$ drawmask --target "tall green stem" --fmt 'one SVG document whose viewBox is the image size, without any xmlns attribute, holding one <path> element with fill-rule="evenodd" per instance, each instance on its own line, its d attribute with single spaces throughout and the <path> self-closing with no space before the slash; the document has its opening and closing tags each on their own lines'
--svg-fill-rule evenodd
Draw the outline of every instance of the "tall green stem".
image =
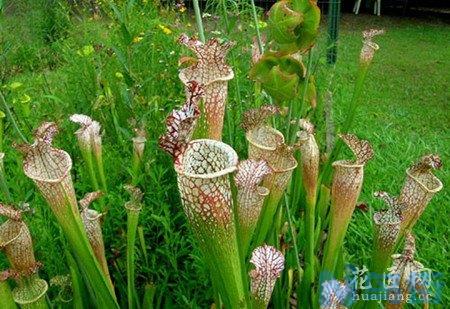
<svg viewBox="0 0 450 309">
<path fill-rule="evenodd" d="M 314 253 L 315 243 L 315 215 L 316 195 L 312 196 L 306 196 L 305 221 L 305 229 L 306 233 L 305 242 L 305 274 L 302 281 L 302 300 L 303 306 L 308 307 L 313 307 L 311 302 L 312 298 L 312 292 L 311 286 L 314 281 L 315 277 L 315 257 Z"/>
<path fill-rule="evenodd" d="M 341 131 L 344 133 L 348 132 L 352 126 L 356 115 L 357 109 L 359 106 L 360 99 L 367 74 L 369 66 L 365 64 L 360 64 L 359 66 L 357 78 L 354 89 L 350 105 L 346 114 L 346 118 Z"/>
<path fill-rule="evenodd" d="M 329 272 L 327 275 L 334 275 L 334 273 L 340 248 L 342 247 L 343 242 L 348 226 L 348 222 L 342 226 L 336 229 L 336 225 L 330 222 L 331 229 L 329 231 L 329 235 L 325 247 L 324 254 L 322 270 Z"/>
<path fill-rule="evenodd" d="M 119 308 L 115 296 L 114 289 L 103 273 L 99 263 L 96 258 L 87 237 L 80 217 L 73 214 L 71 207 L 67 207 L 65 217 L 66 217 L 65 224 L 60 224 L 60 225 L 64 232 L 73 251 L 77 263 L 87 284 L 93 299 L 96 303 L 98 307 L 105 308 Z"/>
<path fill-rule="evenodd" d="M 293 115 L 297 120 L 293 131 L 291 136 L 287 136 L 287 137 L 292 145 L 295 142 L 297 130 L 300 126 L 300 123 L 302 116 L 301 114 L 306 100 L 308 85 L 311 76 L 312 60 L 313 52 L 314 48 L 312 48 L 309 52 L 308 54 L 306 75 L 304 80 L 304 84 L 301 101 L 300 103 L 300 107 L 296 110 L 298 114 Z M 289 121 L 288 125 L 290 128 L 291 124 Z"/>
<path fill-rule="evenodd" d="M 137 298 L 137 293 L 135 287 L 135 246 L 136 234 L 139 216 L 139 210 L 128 210 L 127 213 L 127 282 L 128 304 L 129 309 L 135 308 L 135 305 L 140 303 Z"/>
<path fill-rule="evenodd" d="M 232 196 L 233 208 L 233 212 L 234 216 L 233 217 L 234 223 L 236 230 L 236 242 L 238 250 L 239 256 L 239 262 L 241 270 L 242 285 L 244 296 L 245 305 L 249 307 L 250 303 L 249 294 L 247 289 L 248 283 L 247 268 L 246 270 L 245 260 L 247 255 L 248 247 L 248 242 L 244 242 L 240 234 L 241 229 L 240 228 L 239 220 L 238 215 L 238 210 L 239 204 L 237 199 L 238 191 L 234 181 L 230 175 L 230 181 Z"/>
<path fill-rule="evenodd" d="M 154 307 L 153 302 L 155 294 L 156 288 L 153 284 L 147 284 L 145 287 L 144 298 L 143 302 L 142 307 L 148 309 L 153 309 Z"/>
<path fill-rule="evenodd" d="M 200 40 L 203 42 L 207 41 L 206 40 L 205 37 L 204 30 L 201 13 L 198 0 L 193 0 L 193 4 L 194 8 L 196 22 Z"/>
<path fill-rule="evenodd" d="M 369 65 L 365 64 L 360 64 L 359 67 L 352 98 L 346 113 L 345 112 L 346 117 L 344 121 L 340 131 L 343 133 L 347 133 L 352 127 L 355 117 L 357 113 L 357 108 L 359 107 L 359 103 L 363 89 L 364 84 L 368 71 Z M 335 158 L 340 152 L 344 143 L 340 139 L 336 144 L 332 150 L 330 155 L 323 169 L 322 177 L 322 181 L 325 185 L 329 185 L 331 179 L 331 175 L 332 167 L 331 165 Z"/>
<path fill-rule="evenodd" d="M 235 136 L 234 132 L 235 128 L 234 121 L 235 117 L 231 115 L 231 111 L 228 105 L 226 108 L 226 115 L 228 128 L 229 136 L 229 143 L 230 145 L 234 145 L 234 136 Z M 225 26 L 227 34 L 229 34 L 229 23 L 227 14 L 226 1 L 227 0 L 222 0 L 221 2 L 223 18 L 224 18 Z M 234 65 L 235 64 L 234 57 L 232 57 L 232 61 Z M 236 75 L 234 79 L 236 82 L 237 78 Z"/>
<path fill-rule="evenodd" d="M 298 271 L 297 272 L 298 278 L 297 278 L 299 284 L 302 279 L 302 270 L 299 258 L 299 251 L 297 243 L 297 238 L 294 225 L 291 214 L 289 206 L 289 204 L 287 196 L 285 194 L 285 200 L 284 198 L 286 208 L 286 212 L 291 234 L 293 241 L 293 246 L 295 257 L 295 259 Z M 297 293 L 297 295 L 300 295 L 300 284 L 299 285 L 298 283 Z"/>
<path fill-rule="evenodd" d="M 252 11 L 254 26 L 256 31 L 258 46 L 260 53 L 263 54 L 264 52 L 264 47 L 262 41 L 261 34 L 259 28 L 258 16 L 257 15 L 256 6 L 254 0 L 251 0 Z"/>
<path fill-rule="evenodd" d="M 68 264 L 71 278 L 73 295 L 72 305 L 74 309 L 84 309 L 84 303 L 85 287 L 83 283 L 80 279 L 79 269 L 73 257 L 70 252 L 66 251 L 66 257 Z"/>
<path fill-rule="evenodd" d="M 3 119 L 5 116 L 5 115 L 0 109 L 0 152 L 3 152 L 3 148 L 4 134 L 4 126 Z"/>
<path fill-rule="evenodd" d="M 97 172 L 99 175 L 102 190 L 105 194 L 108 190 L 107 189 L 107 184 L 105 175 L 104 170 L 104 166 L 103 161 L 102 154 L 101 152 L 99 153 L 94 153 L 94 157 L 97 168 Z"/>
<path fill-rule="evenodd" d="M 139 181 L 139 177 L 141 168 L 141 159 L 134 151 L 133 155 L 132 164 L 132 183 L 133 185 L 137 185 Z"/>
<path fill-rule="evenodd" d="M 80 143 L 80 149 L 81 153 L 86 165 L 86 167 L 88 171 L 94 191 L 100 190 L 99 189 L 99 187 L 96 175 L 94 168 L 93 156 L 91 150 Z"/>
<path fill-rule="evenodd" d="M 0 186 L 1 190 L 4 195 L 5 199 L 9 202 L 13 201 L 12 200 L 11 196 L 6 179 L 5 174 L 4 166 L 2 161 L 0 161 Z"/>
<path fill-rule="evenodd" d="M 316 199 L 314 195 L 313 197 L 307 196 L 306 213 L 306 218 L 305 222 L 306 230 L 306 264 L 314 268 L 314 263 L 315 259 L 314 255 L 315 225 L 315 209 Z"/>
<path fill-rule="evenodd" d="M 275 215 L 277 211 L 279 201 L 282 196 L 283 192 L 271 195 L 266 200 L 260 215 L 260 221 L 258 225 L 257 232 L 255 235 L 256 237 L 255 245 L 257 246 L 262 244 L 267 238 L 270 231 L 275 220 Z"/>
<path fill-rule="evenodd" d="M 395 243 L 389 246 L 384 246 L 379 243 L 376 235 L 375 237 L 372 252 L 370 272 L 372 277 L 371 284 L 372 288 L 374 289 L 374 293 L 379 293 L 381 294 L 384 289 L 381 285 L 382 277 L 386 272 L 390 264 L 391 260 L 391 256 L 395 249 Z M 365 306 L 365 308 L 370 309 L 374 309 L 379 308 L 379 302 L 373 300 L 368 302 Z"/>
<path fill-rule="evenodd" d="M 2 93 L 0 91 L 0 100 L 6 113 L 8 119 L 11 123 L 16 132 L 22 140 L 23 142 L 28 143 L 27 139 L 25 137 L 22 133 L 16 122 Z"/>
</svg>

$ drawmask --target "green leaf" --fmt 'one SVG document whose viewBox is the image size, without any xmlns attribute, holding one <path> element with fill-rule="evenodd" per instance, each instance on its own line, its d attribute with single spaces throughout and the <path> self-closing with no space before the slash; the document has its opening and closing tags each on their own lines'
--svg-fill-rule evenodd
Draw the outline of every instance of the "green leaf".
<svg viewBox="0 0 450 309">
<path fill-rule="evenodd" d="M 320 22 L 320 10 L 315 0 L 283 0 L 278 2 L 271 8 L 268 22 L 271 39 L 276 43 L 280 53 L 287 54 L 298 52 L 303 52 L 311 48 L 318 34 L 318 30 Z"/>
<path fill-rule="evenodd" d="M 297 95 L 299 79 L 298 75 L 294 74 L 290 74 L 282 71 L 278 65 L 272 68 L 268 78 L 267 82 L 263 84 L 264 89 L 277 101 L 285 101 L 291 99 Z"/>
<path fill-rule="evenodd" d="M 278 102 L 282 102 L 293 98 L 298 95 L 299 86 L 304 77 L 305 69 L 302 63 L 298 60 L 290 56 L 277 56 L 273 53 L 269 53 L 262 57 L 253 67 L 250 72 L 250 77 L 256 81 L 260 82 L 264 90 Z"/>
<path fill-rule="evenodd" d="M 290 42 L 295 41 L 296 37 L 295 29 L 302 23 L 303 17 L 301 13 L 292 10 L 288 5 L 289 3 L 286 1 L 280 1 L 273 5 L 270 11 L 268 23 L 270 36 L 275 41 L 280 44 L 285 44 Z"/>
<path fill-rule="evenodd" d="M 321 18 L 320 10 L 315 2 L 304 0 L 305 4 L 302 8 L 302 12 L 304 13 L 304 21 L 300 27 L 296 29 L 297 39 L 296 44 L 299 50 L 308 50 L 314 43 L 317 36 L 320 23 L 320 16 Z"/>
</svg>

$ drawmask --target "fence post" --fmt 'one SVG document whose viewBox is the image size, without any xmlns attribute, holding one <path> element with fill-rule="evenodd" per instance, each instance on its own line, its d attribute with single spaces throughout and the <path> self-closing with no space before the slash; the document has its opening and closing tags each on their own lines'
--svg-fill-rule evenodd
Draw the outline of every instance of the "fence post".
<svg viewBox="0 0 450 309">
<path fill-rule="evenodd" d="M 341 4 L 341 0 L 330 0 L 329 2 L 327 18 L 328 18 L 328 31 L 327 64 L 335 64 L 337 59 L 337 43 L 339 30 L 340 8 Z"/>
</svg>

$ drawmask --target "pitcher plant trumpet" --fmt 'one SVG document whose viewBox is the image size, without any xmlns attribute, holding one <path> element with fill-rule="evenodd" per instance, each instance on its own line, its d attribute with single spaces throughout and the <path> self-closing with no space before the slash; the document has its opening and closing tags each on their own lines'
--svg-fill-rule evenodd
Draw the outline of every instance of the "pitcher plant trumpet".
<svg viewBox="0 0 450 309">
<path fill-rule="evenodd" d="M 314 253 L 315 243 L 315 214 L 318 180 L 320 155 L 318 146 L 314 134 L 314 126 L 307 119 L 301 119 L 299 123 L 302 129 L 297 135 L 299 136 L 298 144 L 301 155 L 302 181 L 306 194 L 305 217 L 305 235 L 306 239 L 305 244 L 305 273 L 302 285 L 302 289 L 303 293 L 302 297 L 306 299 L 311 298 L 310 289 L 315 277 L 315 260 L 316 258 Z"/>
<path fill-rule="evenodd" d="M 433 169 L 438 169 L 442 167 L 441 159 L 436 155 L 428 155 L 421 158 L 419 162 L 415 164 L 406 171 L 407 177 L 404 185 L 399 196 L 399 201 L 401 205 L 401 210 L 403 218 L 401 228 L 403 234 L 408 230 L 412 229 L 434 195 L 442 189 L 443 185 L 441 181 L 432 173 Z"/>
<path fill-rule="evenodd" d="M 106 258 L 105 253 L 105 248 L 104 244 L 103 237 L 100 220 L 103 215 L 97 211 L 93 209 L 89 209 L 90 204 L 101 197 L 102 197 L 103 193 L 98 191 L 86 194 L 84 198 L 78 202 L 81 209 L 81 217 L 83 224 L 85 230 L 90 244 L 92 248 L 96 258 L 100 265 L 104 274 L 110 282 L 111 286 L 113 285 L 110 276 L 109 272 Z"/>
<path fill-rule="evenodd" d="M 68 153 L 52 146 L 53 139 L 58 131 L 56 124 L 51 122 L 44 122 L 35 132 L 35 140 L 33 144 L 24 144 L 16 146 L 25 156 L 23 168 L 25 175 L 33 181 L 49 205 L 64 233 L 73 251 L 82 274 L 87 285 L 92 293 L 94 300 L 99 306 L 118 307 L 113 287 L 102 271 L 88 240 L 79 211 L 71 176 L 72 161 Z"/>
<path fill-rule="evenodd" d="M 343 243 L 344 238 L 361 190 L 363 181 L 364 167 L 367 162 L 373 157 L 373 151 L 371 146 L 367 141 L 358 139 L 355 135 L 350 134 L 340 135 L 340 137 L 354 153 L 356 160 L 352 161 L 350 160 L 342 160 L 333 162 L 334 173 L 332 183 L 331 193 L 330 226 L 328 233 L 328 238 L 326 242 L 323 261 L 323 269 L 333 275 L 335 268 L 338 255 Z"/>
<path fill-rule="evenodd" d="M 202 128 L 198 128 L 200 133 L 198 137 L 207 138 L 218 140 L 222 139 L 223 124 L 228 92 L 228 81 L 232 79 L 234 75 L 232 68 L 226 62 L 226 57 L 229 51 L 236 43 L 232 42 L 220 43 L 218 39 L 212 39 L 205 43 L 189 37 L 184 34 L 179 38 L 179 42 L 195 53 L 197 59 L 183 57 L 180 62 L 183 64 L 189 63 L 190 65 L 180 71 L 179 76 L 180 80 L 188 87 L 190 82 L 194 81 L 204 86 L 203 103 L 201 109 L 204 120 L 201 124 Z"/>
<path fill-rule="evenodd" d="M 350 288 L 347 284 L 334 279 L 330 280 L 324 281 L 321 285 L 320 309 L 345 309 L 347 308 L 344 304 L 347 297 L 351 292 Z"/>
<path fill-rule="evenodd" d="M 269 195 L 269 190 L 265 187 L 259 185 L 265 176 L 271 173 L 271 169 L 264 160 L 257 161 L 252 159 L 240 162 L 235 177 L 235 183 L 238 189 L 237 198 L 238 207 L 237 207 L 239 227 L 238 231 L 243 253 L 246 254 L 249 247 L 261 213 L 265 197 Z"/>
<path fill-rule="evenodd" d="M 130 194 L 130 200 L 124 204 L 127 212 L 127 282 L 128 304 L 128 308 L 134 308 L 137 300 L 137 293 L 135 287 L 135 244 L 137 227 L 139 219 L 139 215 L 143 205 L 142 204 L 143 193 L 140 189 L 131 185 L 125 185 L 124 187 L 126 191 Z"/>
<path fill-rule="evenodd" d="M 430 269 L 426 269 L 422 263 L 415 261 L 414 256 L 416 252 L 415 239 L 411 233 L 407 233 L 405 239 L 405 246 L 402 254 L 396 254 L 392 255 L 393 262 L 391 267 L 388 270 L 388 280 L 395 283 L 394 287 L 388 290 L 388 300 L 386 306 L 387 309 L 401 308 L 414 293 L 418 293 L 420 302 L 423 304 L 423 308 L 428 308 L 430 292 L 428 289 L 427 284 L 423 280 L 422 274 L 432 271 Z M 428 279 L 431 274 L 427 274 Z"/>
<path fill-rule="evenodd" d="M 136 136 L 132 139 L 133 145 L 133 150 L 132 173 L 132 182 L 135 186 L 138 182 L 141 169 L 141 168 L 143 161 L 144 154 L 146 142 L 147 142 L 146 133 L 143 129 L 136 129 Z"/>
<path fill-rule="evenodd" d="M 11 268 L 5 277 L 11 277 L 15 279 L 17 283 L 17 287 L 12 291 L 12 295 L 15 302 L 23 308 L 47 308 L 47 304 L 45 298 L 46 293 L 48 289 L 48 285 L 46 281 L 39 278 L 38 271 L 42 265 L 35 258 L 33 248 L 33 244 L 30 232 L 27 226 L 22 220 L 22 216 L 21 212 L 9 206 L 0 204 L 0 214 L 9 219 L 0 226 L 0 250 L 4 251 L 11 266 Z"/>
<path fill-rule="evenodd" d="M 273 172 L 263 180 L 263 186 L 269 189 L 270 193 L 267 199 L 266 204 L 260 216 L 259 229 L 256 235 L 256 243 L 262 243 L 267 237 L 278 208 L 278 204 L 289 183 L 293 171 L 297 166 L 297 162 L 293 155 L 293 149 L 285 144 L 283 134 L 279 131 L 265 124 L 267 118 L 272 115 L 279 114 L 280 110 L 273 106 L 264 106 L 260 108 L 247 111 L 244 115 L 243 126 L 246 132 L 246 138 L 249 144 L 248 153 L 249 159 L 258 160 L 265 160 Z"/>
<path fill-rule="evenodd" d="M 363 66 L 369 66 L 372 61 L 373 58 L 375 53 L 379 48 L 378 44 L 372 41 L 374 37 L 380 35 L 384 34 L 386 32 L 382 29 L 371 29 L 363 31 L 363 45 L 360 52 L 360 64 Z"/>
<path fill-rule="evenodd" d="M 99 123 L 88 116 L 80 114 L 75 114 L 70 116 L 69 120 L 82 126 L 75 132 L 83 158 L 86 163 L 94 189 L 99 190 L 99 182 L 101 185 L 102 192 L 107 192 L 107 184 L 103 165 L 102 146 L 101 127 Z"/>
<path fill-rule="evenodd" d="M 184 151 L 187 144 L 191 139 L 198 119 L 200 115 L 200 111 L 198 105 L 199 101 L 204 93 L 203 87 L 196 82 L 190 82 L 188 85 L 188 98 L 180 110 L 173 110 L 166 120 L 166 134 L 160 137 L 159 142 L 159 146 L 171 155 L 176 160 L 183 151 Z"/>
<path fill-rule="evenodd" d="M 389 208 L 375 213 L 373 217 L 375 226 L 374 241 L 374 246 L 372 260 L 372 272 L 380 274 L 385 271 L 389 263 L 391 256 L 399 238 L 400 232 L 400 226 L 402 221 L 402 217 L 400 209 L 400 205 L 397 198 L 392 197 L 385 192 L 375 192 L 373 196 L 383 199 L 388 204 Z"/>
<path fill-rule="evenodd" d="M 256 268 L 250 271 L 251 285 L 251 294 L 253 307 L 254 309 L 267 308 L 277 279 L 280 277 L 284 267 L 285 260 L 283 254 L 272 246 L 264 245 L 255 249 L 252 254 L 250 261 Z"/>
<path fill-rule="evenodd" d="M 199 90 L 194 83 L 190 90 L 190 97 L 181 110 L 173 111 L 167 119 L 167 133 L 160 138 L 160 146 L 170 154 L 173 158 L 178 181 L 178 186 L 184 210 L 207 263 L 209 267 L 215 289 L 222 291 L 221 296 L 225 304 L 232 308 L 245 306 L 245 293 L 243 279 L 241 273 L 242 268 L 234 219 L 230 181 L 229 177 L 237 168 L 238 158 L 236 152 L 228 145 L 216 140 L 202 139 L 190 141 L 196 120 L 198 116 L 195 95 Z"/>
</svg>

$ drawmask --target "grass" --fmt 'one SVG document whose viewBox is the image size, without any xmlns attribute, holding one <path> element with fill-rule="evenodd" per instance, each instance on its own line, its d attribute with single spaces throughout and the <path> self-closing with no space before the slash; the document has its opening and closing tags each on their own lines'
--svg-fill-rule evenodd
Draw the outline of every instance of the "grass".
<svg viewBox="0 0 450 309">
<path fill-rule="evenodd" d="M 371 221 L 372 209 L 379 209 L 385 206 L 370 196 L 374 191 L 383 190 L 396 195 L 400 191 L 405 175 L 405 169 L 415 160 L 425 153 L 439 153 L 445 165 L 449 163 L 450 155 L 449 143 L 450 129 L 446 124 L 450 122 L 449 105 L 450 94 L 447 89 L 450 79 L 446 72 L 450 67 L 448 60 L 449 51 L 441 44 L 450 38 L 448 25 L 433 21 L 399 18 L 375 18 L 347 16 L 343 19 L 340 47 L 340 57 L 336 66 L 336 82 L 333 86 L 337 91 L 335 98 L 335 105 L 344 104 L 348 100 L 355 69 L 355 58 L 358 52 L 360 30 L 371 27 L 378 27 L 386 29 L 386 34 L 376 40 L 381 48 L 377 53 L 366 83 L 363 104 L 360 110 L 353 131 L 373 142 L 376 157 L 367 165 L 363 192 L 360 199 L 371 206 L 370 213 L 357 212 L 351 224 L 347 242 L 350 260 L 360 266 L 370 258 L 371 230 Z M 444 166 L 443 170 L 436 173 L 444 184 L 444 189 L 433 199 L 414 230 L 417 236 L 417 259 L 430 268 L 439 272 L 448 273 L 448 240 L 445 236 L 447 228 L 446 208 L 450 200 L 450 193 L 448 186 L 450 175 L 449 169 Z M 444 288 L 444 303 L 448 302 L 448 288 Z"/>
<path fill-rule="evenodd" d="M 75 163 L 73 172 L 77 195 L 81 197 L 92 189 L 73 133 L 77 127 L 68 121 L 68 116 L 74 112 L 89 114 L 102 123 L 104 130 L 104 156 L 109 192 L 105 202 L 107 210 L 104 225 L 104 234 L 108 259 L 112 276 L 121 295 L 126 295 L 126 212 L 123 205 L 128 199 L 122 185 L 131 181 L 133 127 L 144 125 L 148 132 L 148 141 L 140 184 L 146 194 L 139 224 L 143 228 L 145 243 L 136 245 L 138 293 L 143 293 L 144 286 L 151 283 L 156 286 L 156 306 L 175 304 L 182 307 L 207 307 L 213 298 L 205 266 L 193 241 L 180 204 L 170 159 L 157 148 L 157 139 L 164 129 L 163 122 L 167 113 L 184 100 L 182 86 L 177 77 L 177 64 L 180 54 L 186 54 L 175 41 L 181 32 L 193 33 L 195 23 L 184 14 L 169 12 L 157 13 L 148 5 L 141 5 L 129 14 L 130 19 L 123 25 L 112 15 L 98 21 L 70 15 L 67 7 L 51 7 L 52 20 L 46 17 L 41 1 L 35 1 L 30 11 L 28 1 L 18 1 L 0 18 L 0 73 L 1 89 L 14 112 L 25 135 L 31 139 L 31 130 L 44 120 L 58 121 L 62 129 L 55 143 L 70 153 Z M 434 20 L 346 15 L 342 20 L 338 59 L 335 69 L 324 64 L 324 34 L 317 48 L 321 64 L 317 76 L 319 91 L 324 94 L 333 75 L 334 111 L 337 125 L 352 94 L 363 28 L 385 27 L 387 33 L 376 40 L 380 45 L 366 83 L 362 104 L 352 131 L 371 142 L 375 150 L 375 158 L 367 165 L 365 183 L 360 200 L 370 205 L 369 212 L 356 211 L 346 241 L 349 262 L 362 266 L 370 260 L 372 236 L 371 213 L 385 206 L 370 196 L 378 189 L 398 195 L 408 166 L 422 155 L 431 152 L 440 153 L 445 169 L 436 173 L 444 183 L 444 190 L 433 199 L 416 227 L 418 258 L 425 266 L 448 275 L 447 207 L 450 200 L 450 193 L 447 187 L 450 176 L 450 133 L 449 52 L 445 43 L 450 39 L 449 25 Z M 35 243 L 37 259 L 44 263 L 42 277 L 46 279 L 70 272 L 61 256 L 65 243 L 48 207 L 31 182 L 22 174 L 19 154 L 10 147 L 12 141 L 20 141 L 11 125 L 6 123 L 3 150 L 6 154 L 5 167 L 14 202 L 27 201 L 36 212 L 27 218 Z M 228 37 L 239 42 L 229 60 L 235 69 L 236 79 L 230 83 L 229 120 L 225 141 L 234 144 L 241 158 L 245 158 L 245 145 L 239 125 L 241 111 L 251 107 L 253 100 L 253 84 L 247 79 L 250 57 L 249 39 L 254 35 L 250 16 L 230 16 L 231 27 L 239 27 L 243 32 L 232 31 Z M 223 22 L 210 17 L 207 21 L 207 36 Z M 444 288 L 443 303 L 450 301 L 449 289 Z M 160 26 L 168 27 L 172 33 L 166 34 Z M 0 260 L 0 269 L 6 268 L 5 260 Z M 322 115 L 316 115 L 316 122 L 321 122 Z M 123 30 L 125 26 L 129 34 L 128 40 Z M 145 245 L 148 260 L 141 248 Z M 52 289 L 50 298 L 58 293 Z M 125 305 L 126 297 L 120 300 Z"/>
</svg>

